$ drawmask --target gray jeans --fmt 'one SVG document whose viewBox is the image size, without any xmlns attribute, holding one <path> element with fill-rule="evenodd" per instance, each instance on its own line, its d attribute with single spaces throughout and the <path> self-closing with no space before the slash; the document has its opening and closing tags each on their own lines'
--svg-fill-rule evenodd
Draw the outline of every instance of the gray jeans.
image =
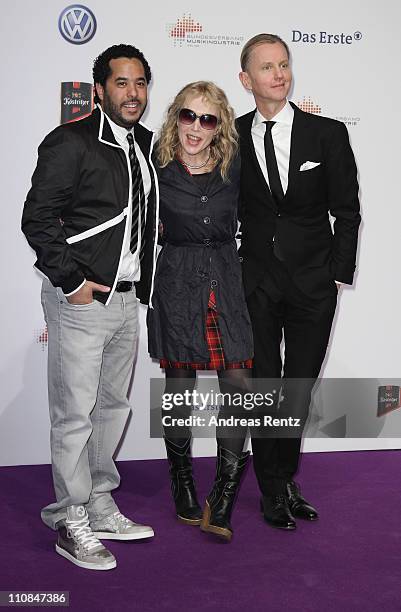
<svg viewBox="0 0 401 612">
<path fill-rule="evenodd" d="M 56 501 L 42 510 L 41 516 L 46 525 L 56 530 L 56 524 L 66 516 L 66 507 L 75 504 L 86 504 L 90 520 L 97 520 L 118 510 L 110 492 L 119 485 L 120 479 L 113 457 L 124 430 L 130 408 L 127 397 L 136 348 L 138 332 L 138 309 L 135 291 L 114 294 L 110 303 L 107 307 L 96 300 L 86 305 L 70 305 L 60 289 L 54 288 L 46 278 L 42 286 L 42 304 L 48 328 L 48 388 L 51 429 L 51 456 Z"/>
</svg>

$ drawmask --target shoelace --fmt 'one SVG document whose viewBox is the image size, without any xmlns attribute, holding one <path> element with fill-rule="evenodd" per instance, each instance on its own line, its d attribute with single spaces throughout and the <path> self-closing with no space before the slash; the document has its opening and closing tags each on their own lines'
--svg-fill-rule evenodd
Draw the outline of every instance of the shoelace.
<svg viewBox="0 0 401 612">
<path fill-rule="evenodd" d="M 290 498 L 295 498 L 301 500 L 303 499 L 300 494 L 300 492 L 297 486 L 295 485 L 288 485 L 288 494 Z"/>
<path fill-rule="evenodd" d="M 286 503 L 286 499 L 284 495 L 277 495 L 275 498 L 276 506 L 281 505 Z"/>
<path fill-rule="evenodd" d="M 129 519 L 122 514 L 118 511 L 113 514 L 113 515 L 116 519 L 121 521 L 127 524 L 129 523 Z"/>
<path fill-rule="evenodd" d="M 75 536 L 80 544 L 89 550 L 99 545 L 100 541 L 95 536 L 90 528 L 88 518 L 84 517 L 83 519 L 66 521 L 67 532 Z"/>
</svg>

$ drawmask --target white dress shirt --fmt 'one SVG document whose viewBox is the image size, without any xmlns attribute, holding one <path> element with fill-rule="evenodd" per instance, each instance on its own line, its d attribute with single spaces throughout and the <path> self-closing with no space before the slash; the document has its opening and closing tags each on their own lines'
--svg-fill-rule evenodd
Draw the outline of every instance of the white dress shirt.
<svg viewBox="0 0 401 612">
<path fill-rule="evenodd" d="M 128 281 L 137 282 L 140 278 L 140 263 L 139 256 L 141 245 L 141 234 L 140 230 L 141 224 L 141 211 L 139 206 L 138 213 L 139 217 L 138 226 L 138 244 L 135 252 L 131 254 L 130 246 L 132 219 L 132 179 L 129 192 L 129 196 L 127 216 L 127 223 L 128 227 L 125 235 L 125 239 L 123 245 L 123 257 L 119 271 L 118 281 Z M 147 163 L 135 139 L 133 128 L 129 130 L 116 124 L 105 114 L 113 133 L 115 140 L 123 149 L 127 159 L 127 163 L 130 164 L 129 157 L 129 144 L 127 138 L 127 134 L 131 132 L 134 139 L 135 150 L 140 166 L 144 190 L 145 200 L 145 215 L 147 210 L 148 197 L 151 189 L 151 178 Z"/>
<path fill-rule="evenodd" d="M 285 105 L 271 120 L 275 122 L 271 132 L 279 173 L 284 194 L 285 194 L 288 186 L 288 178 L 292 128 L 294 113 L 293 109 L 287 100 Z M 257 158 L 267 184 L 270 186 L 266 163 L 264 143 L 264 138 L 266 130 L 266 126 L 263 122 L 267 120 L 257 109 L 253 121 L 251 132 L 254 146 Z"/>
</svg>

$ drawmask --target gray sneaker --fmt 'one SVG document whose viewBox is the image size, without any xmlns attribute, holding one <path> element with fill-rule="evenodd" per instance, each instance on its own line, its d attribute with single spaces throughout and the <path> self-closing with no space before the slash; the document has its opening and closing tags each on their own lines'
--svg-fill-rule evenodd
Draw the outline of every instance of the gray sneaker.
<svg viewBox="0 0 401 612">
<path fill-rule="evenodd" d="M 125 540 L 133 540 L 154 537 L 154 530 L 149 526 L 137 524 L 126 517 L 118 511 L 102 519 L 91 522 L 91 526 L 94 536 L 100 539 Z"/>
<path fill-rule="evenodd" d="M 58 529 L 58 540 L 56 546 L 56 552 L 78 566 L 86 569 L 101 570 L 108 570 L 116 567 L 116 559 L 99 541 L 93 533 L 89 525 L 89 520 L 86 508 L 82 505 L 74 505 L 67 508 L 67 517 L 65 521 Z"/>
</svg>

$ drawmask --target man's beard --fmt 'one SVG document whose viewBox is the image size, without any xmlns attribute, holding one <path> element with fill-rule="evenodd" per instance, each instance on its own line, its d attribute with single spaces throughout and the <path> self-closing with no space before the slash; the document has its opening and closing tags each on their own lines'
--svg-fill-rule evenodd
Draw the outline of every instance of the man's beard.
<svg viewBox="0 0 401 612">
<path fill-rule="evenodd" d="M 134 120 L 129 120 L 125 119 L 119 107 L 113 103 L 111 99 L 105 91 L 102 106 L 103 110 L 113 122 L 122 127 L 128 130 L 132 128 L 139 119 L 142 113 Z M 134 99 L 129 102 L 138 102 L 139 106 L 141 104 L 140 100 Z"/>
</svg>

